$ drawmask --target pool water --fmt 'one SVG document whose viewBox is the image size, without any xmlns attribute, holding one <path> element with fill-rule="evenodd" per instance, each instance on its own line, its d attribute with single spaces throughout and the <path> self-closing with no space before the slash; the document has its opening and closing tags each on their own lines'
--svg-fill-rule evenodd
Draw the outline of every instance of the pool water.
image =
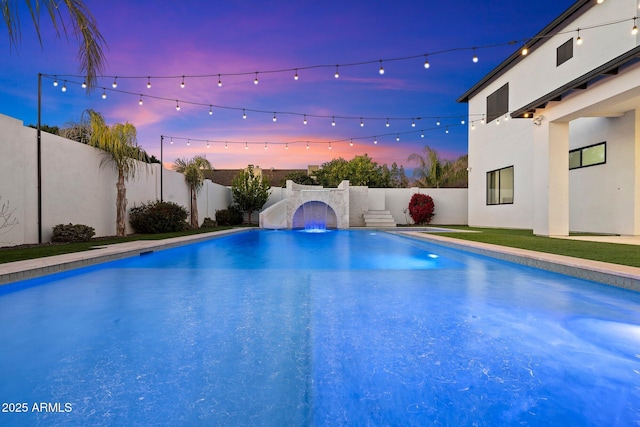
<svg viewBox="0 0 640 427">
<path fill-rule="evenodd" d="M 432 425 L 619 426 L 640 425 L 640 294 L 633 292 L 487 258 L 387 233 L 356 230 L 321 233 L 253 230 L 190 245 L 0 287 L 0 400 L 3 404 L 0 425 L 271 425 L 275 426 Z"/>
</svg>

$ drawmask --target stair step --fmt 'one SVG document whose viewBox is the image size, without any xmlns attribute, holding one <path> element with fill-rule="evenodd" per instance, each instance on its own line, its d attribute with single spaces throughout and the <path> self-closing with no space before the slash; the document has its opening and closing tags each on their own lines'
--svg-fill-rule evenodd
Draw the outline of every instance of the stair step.
<svg viewBox="0 0 640 427">
<path fill-rule="evenodd" d="M 395 221 L 393 217 L 389 211 L 368 211 L 363 214 L 366 227 L 395 227 L 396 225 Z"/>
</svg>

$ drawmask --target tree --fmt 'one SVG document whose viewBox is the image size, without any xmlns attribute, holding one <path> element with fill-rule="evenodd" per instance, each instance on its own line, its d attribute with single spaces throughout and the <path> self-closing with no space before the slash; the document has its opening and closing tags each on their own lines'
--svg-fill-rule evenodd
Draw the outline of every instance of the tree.
<svg viewBox="0 0 640 427">
<path fill-rule="evenodd" d="M 391 188 L 409 188 L 409 181 L 407 177 L 403 166 L 398 167 L 397 163 L 395 162 L 391 165 L 390 174 Z"/>
<path fill-rule="evenodd" d="M 91 127 L 91 136 L 88 144 L 104 151 L 106 156 L 100 165 L 112 164 L 118 173 L 118 177 L 116 185 L 117 192 L 116 203 L 117 212 L 116 231 L 117 236 L 124 236 L 126 227 L 125 219 L 127 203 L 125 181 L 135 177 L 136 172 L 144 165 L 143 161 L 146 154 L 137 144 L 137 135 L 136 128 L 130 123 L 107 125 L 102 115 L 92 110 L 87 110 Z"/>
<path fill-rule="evenodd" d="M 447 187 L 467 187 L 467 180 L 468 174 L 467 170 L 468 162 L 468 156 L 464 155 L 452 162 L 448 160 L 441 160 L 437 152 L 428 146 L 424 146 L 422 155 L 417 153 L 411 154 L 408 158 L 409 161 L 415 162 L 419 165 L 413 170 L 413 176 L 416 180 L 417 186 L 434 188 Z"/>
<path fill-rule="evenodd" d="M 307 185 L 315 185 L 316 183 L 313 178 L 303 171 L 294 171 L 289 173 L 283 178 L 280 187 L 286 187 L 286 180 L 290 180 L 298 184 Z"/>
<path fill-rule="evenodd" d="M 381 166 L 376 163 L 366 154 L 359 156 L 355 156 L 352 160 L 348 161 L 342 158 L 334 159 L 324 164 L 315 174 L 317 184 L 327 187 L 336 187 L 344 180 L 349 180 L 351 185 L 358 186 L 365 186 L 377 188 L 387 188 L 391 187 L 391 174 L 386 164 Z"/>
<path fill-rule="evenodd" d="M 85 81 L 89 90 L 97 84 L 97 77 L 104 70 L 105 59 L 102 47 L 106 42 L 97 27 L 96 21 L 82 0 L 26 0 L 25 2 L 33 22 L 40 43 L 42 46 L 42 37 L 40 29 L 40 11 L 45 9 L 52 22 L 58 37 L 63 33 L 68 37 L 68 32 L 61 5 L 65 6 L 69 15 L 74 35 L 78 41 L 79 45 L 78 57 L 80 62 L 80 70 L 86 77 Z M 11 46 L 17 46 L 21 39 L 21 26 L 20 26 L 18 0 L 2 0 L 0 4 L 0 8 L 4 22 L 7 28 Z"/>
<path fill-rule="evenodd" d="M 246 169 L 241 171 L 233 179 L 231 188 L 234 202 L 242 212 L 248 213 L 248 223 L 251 224 L 251 216 L 253 212 L 262 208 L 267 201 L 269 196 L 269 185 L 268 180 L 264 179 L 259 175 L 256 176 L 252 165 L 249 165 Z"/>
<path fill-rule="evenodd" d="M 209 161 L 204 156 L 196 156 L 189 160 L 180 158 L 176 159 L 172 168 L 176 171 L 184 174 L 185 180 L 188 184 L 190 188 L 191 199 L 190 206 L 190 220 L 192 228 L 199 228 L 197 201 L 197 194 L 203 186 L 205 177 L 205 171 L 211 171 L 212 167 Z"/>
<path fill-rule="evenodd" d="M 46 124 L 42 124 L 41 127 L 41 131 L 56 135 L 59 135 L 60 129 L 58 126 L 51 126 Z M 37 126 L 29 123 L 28 127 L 35 129 L 37 129 Z"/>
</svg>

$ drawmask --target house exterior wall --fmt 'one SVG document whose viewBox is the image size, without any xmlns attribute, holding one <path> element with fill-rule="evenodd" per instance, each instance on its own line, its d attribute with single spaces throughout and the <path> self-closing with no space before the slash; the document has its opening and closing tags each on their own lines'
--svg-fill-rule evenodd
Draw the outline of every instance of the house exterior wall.
<svg viewBox="0 0 640 427">
<path fill-rule="evenodd" d="M 637 1 L 621 0 L 590 5 L 586 11 L 575 18 L 568 18 L 551 36 L 502 74 L 495 77 L 468 97 L 469 121 L 474 125 L 469 127 L 469 225 L 532 228 L 537 234 L 562 235 L 574 231 L 632 234 L 640 233 L 640 196 L 638 120 L 636 110 L 640 104 L 640 66 L 632 63 L 614 75 L 608 75 L 549 103 L 535 112 L 536 121 L 521 118 L 480 123 L 480 118 L 485 114 L 487 97 L 505 84 L 509 83 L 509 112 L 518 110 L 638 46 L 639 35 L 630 35 L 631 20 L 595 28 L 590 27 L 637 15 Z M 514 166 L 514 204 L 487 205 L 486 173 L 509 166 Z M 607 164 L 568 171 L 568 150 L 607 140 Z M 556 48 L 573 37 L 573 58 L 560 65 L 556 66 Z M 579 33 L 584 42 L 581 46 L 575 45 L 576 28 L 588 28 Z"/>
</svg>

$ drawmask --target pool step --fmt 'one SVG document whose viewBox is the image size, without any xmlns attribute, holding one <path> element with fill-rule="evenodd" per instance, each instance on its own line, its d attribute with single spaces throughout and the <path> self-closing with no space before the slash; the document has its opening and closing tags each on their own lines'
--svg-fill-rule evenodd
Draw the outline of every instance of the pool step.
<svg viewBox="0 0 640 427">
<path fill-rule="evenodd" d="M 389 211 L 384 211 L 374 210 L 372 211 L 368 211 L 363 214 L 366 227 L 397 227 L 394 219 Z"/>
</svg>

